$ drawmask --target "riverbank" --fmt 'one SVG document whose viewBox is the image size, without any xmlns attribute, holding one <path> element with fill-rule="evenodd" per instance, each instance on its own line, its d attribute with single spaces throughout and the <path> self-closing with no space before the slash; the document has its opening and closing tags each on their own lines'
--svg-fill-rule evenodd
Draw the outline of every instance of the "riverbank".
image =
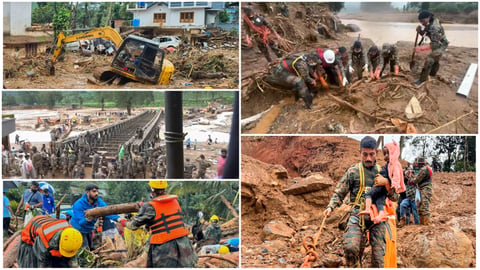
<svg viewBox="0 0 480 270">
<path fill-rule="evenodd" d="M 380 13 L 370 12 L 348 13 L 344 12 L 340 12 L 336 15 L 341 19 L 352 19 L 366 21 L 371 21 L 377 19 L 376 21 L 383 22 L 395 22 L 414 23 L 418 23 L 418 13 L 414 12 L 405 13 L 401 12 L 384 12 Z M 449 24 L 478 24 L 478 12 L 476 11 L 469 14 L 435 14 L 441 21 L 442 23 Z"/>
</svg>

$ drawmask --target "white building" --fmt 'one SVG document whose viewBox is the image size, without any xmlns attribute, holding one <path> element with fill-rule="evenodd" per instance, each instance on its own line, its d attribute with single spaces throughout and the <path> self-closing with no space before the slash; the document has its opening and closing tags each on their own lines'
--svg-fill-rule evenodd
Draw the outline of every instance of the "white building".
<svg viewBox="0 0 480 270">
<path fill-rule="evenodd" d="M 3 2 L 3 33 L 9 35 L 15 36 L 20 35 L 27 35 L 26 28 L 31 27 L 32 2 Z"/>
<path fill-rule="evenodd" d="M 126 10 L 133 13 L 132 26 L 159 26 L 169 28 L 184 28 L 197 29 L 218 24 L 218 13 L 224 11 L 225 7 L 225 2 L 191 2 L 138 2 L 129 6 Z"/>
</svg>

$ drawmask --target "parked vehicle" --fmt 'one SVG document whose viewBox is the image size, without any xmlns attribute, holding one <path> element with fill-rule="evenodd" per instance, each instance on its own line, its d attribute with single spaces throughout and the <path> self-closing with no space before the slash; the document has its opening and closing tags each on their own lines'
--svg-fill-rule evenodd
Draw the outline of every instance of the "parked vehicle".
<svg viewBox="0 0 480 270">
<path fill-rule="evenodd" d="M 177 36 L 161 36 L 151 39 L 155 42 L 159 44 L 159 48 L 171 48 L 169 47 L 177 48 L 181 42 L 181 39 Z"/>
</svg>

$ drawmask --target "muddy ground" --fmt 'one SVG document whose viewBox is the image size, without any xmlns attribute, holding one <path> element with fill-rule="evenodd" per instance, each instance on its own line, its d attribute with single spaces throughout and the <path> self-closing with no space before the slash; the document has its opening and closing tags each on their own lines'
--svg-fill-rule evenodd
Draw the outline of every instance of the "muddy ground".
<svg viewBox="0 0 480 270">
<path fill-rule="evenodd" d="M 4 70 L 4 88 L 9 89 L 122 89 L 195 89 L 209 87 L 217 89 L 238 89 L 238 54 L 238 45 L 233 41 L 231 46 L 227 47 L 222 46 L 202 51 L 193 47 L 185 54 L 169 53 L 164 57 L 173 63 L 175 69 L 169 85 L 152 85 L 135 82 L 129 82 L 123 85 L 108 84 L 103 86 L 91 83 L 87 80 L 94 77 L 93 72 L 98 68 L 108 69 L 114 57 L 112 56 L 94 54 L 90 57 L 81 56 L 79 52 L 65 52 L 64 61 L 58 61 L 55 65 L 55 76 L 50 76 L 44 61 L 51 57 L 43 53 L 34 58 L 25 59 L 24 49 L 17 50 L 10 48 L 4 48 L 3 56 Z M 191 74 L 196 71 L 200 71 L 212 74 L 223 74 L 220 79 L 192 79 Z M 27 72 L 35 74 L 28 77 Z"/>
<path fill-rule="evenodd" d="M 387 71 L 378 82 L 364 79 L 356 84 L 352 84 L 344 88 L 332 87 L 326 90 L 320 88 L 314 99 L 312 109 L 306 109 L 303 100 L 295 101 L 293 91 L 271 87 L 264 80 L 270 69 L 281 60 L 276 58 L 270 65 L 257 48 L 246 47 L 244 31 L 242 33 L 242 120 L 266 111 L 258 120 L 242 125 L 242 132 L 253 134 L 271 133 L 275 134 L 312 133 L 333 134 L 352 133 L 461 133 L 473 134 L 478 132 L 478 79 L 476 75 L 468 98 L 455 94 L 470 64 L 478 62 L 478 53 L 476 48 L 466 48 L 450 46 L 441 59 L 441 68 L 437 75 L 418 87 L 412 83 L 419 77 L 423 62 L 428 52 L 416 53 L 416 67 L 411 71 L 409 65 L 413 50 L 413 42 L 400 41 L 395 44 L 399 47 L 400 76 L 388 75 Z M 306 16 L 306 6 L 296 3 L 289 4 L 290 14 L 300 13 L 304 15 L 298 18 L 292 15 L 288 18 L 275 14 L 263 13 L 272 24 L 276 25 L 277 30 L 282 37 L 292 42 L 291 50 L 284 50 L 284 55 L 296 52 L 308 52 L 317 47 L 326 47 L 335 48 L 342 45 L 349 48 L 355 40 L 343 32 L 333 33 L 333 39 L 320 38 L 312 22 L 323 21 L 331 16 L 324 6 L 312 4 L 315 16 Z M 407 119 L 404 110 L 413 96 L 420 100 L 423 115 L 415 119 Z M 362 37 L 363 46 L 367 50 L 373 43 L 369 37 Z M 328 95 L 332 95 L 343 101 L 347 101 L 351 106 L 341 104 Z M 256 10 L 262 12 L 262 6 L 256 6 Z M 410 124 L 407 131 L 406 124 Z"/>
<path fill-rule="evenodd" d="M 336 185 L 348 167 L 359 162 L 358 149 L 359 142 L 353 139 L 342 137 L 242 137 L 242 267 L 251 268 L 297 268 L 304 262 L 305 250 L 301 245 L 305 236 L 314 236 L 319 230 L 323 219 L 322 214 L 330 200 Z M 397 229 L 397 259 L 398 267 L 417 268 L 459 267 L 468 268 L 476 266 L 476 212 L 475 208 L 476 188 L 475 173 L 434 173 L 433 178 L 433 195 L 431 203 L 432 226 L 412 225 Z M 340 206 L 327 220 L 319 238 L 317 249 L 319 259 L 312 263 L 312 267 L 326 267 L 333 268 L 345 266 L 342 239 L 343 231 L 338 228 L 338 222 L 345 209 Z M 363 267 L 370 267 L 371 251 L 370 247 L 366 247 Z M 383 155 L 376 158 L 379 164 L 384 165 Z"/>
</svg>

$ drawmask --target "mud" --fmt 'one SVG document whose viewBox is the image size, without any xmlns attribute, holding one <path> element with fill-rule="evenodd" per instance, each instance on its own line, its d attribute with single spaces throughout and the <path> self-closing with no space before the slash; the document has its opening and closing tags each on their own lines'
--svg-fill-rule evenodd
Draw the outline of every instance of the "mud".
<svg viewBox="0 0 480 270">
<path fill-rule="evenodd" d="M 359 162 L 358 149 L 359 141 L 342 137 L 242 137 L 242 267 L 273 268 L 297 268 L 304 262 L 305 250 L 301 245 L 305 236 L 314 236 L 319 230 L 323 219 L 322 215 L 333 193 L 334 188 L 349 166 Z M 435 173 L 433 176 L 434 194 L 431 201 L 432 226 L 412 225 L 397 229 L 397 257 L 398 267 L 416 268 L 421 267 L 476 267 L 475 191 L 476 187 L 475 173 L 468 173 Z M 319 259 L 312 263 L 312 267 L 345 267 L 342 239 L 343 231 L 338 228 L 338 221 L 345 208 L 339 207 L 327 220 L 318 240 L 317 251 Z M 365 251 L 364 267 L 370 267 L 371 250 L 368 246 Z M 273 224 L 284 228 L 281 232 L 271 233 Z M 295 193 L 287 191 L 303 183 L 307 188 L 297 188 Z M 376 158 L 379 164 L 384 164 L 382 155 Z M 292 229 L 291 237 L 281 236 Z M 312 182 L 318 183 L 313 187 Z"/>
<path fill-rule="evenodd" d="M 413 50 L 413 41 L 396 41 L 399 53 L 401 77 L 396 77 L 384 72 L 384 76 L 378 81 L 365 80 L 360 85 L 344 88 L 332 87 L 326 90 L 320 88 L 314 99 L 312 109 L 306 109 L 302 100 L 288 104 L 293 95 L 292 91 L 273 88 L 265 83 L 264 79 L 271 68 L 281 60 L 276 58 L 270 65 L 258 50 L 242 44 L 242 119 L 249 117 L 281 104 L 277 117 L 271 117 L 265 124 L 260 118 L 258 130 L 251 130 L 255 124 L 242 129 L 242 133 L 253 134 L 260 130 L 273 134 L 309 133 L 313 134 L 364 133 L 407 133 L 393 124 L 393 118 L 399 118 L 413 125 L 417 133 L 459 133 L 476 134 L 478 129 L 478 79 L 476 75 L 468 97 L 457 96 L 456 92 L 470 64 L 478 62 L 478 53 L 476 48 L 467 48 L 450 46 L 442 57 L 440 71 L 425 84 L 417 88 L 413 82 L 418 78 L 427 52 L 416 53 L 416 67 L 411 71 L 409 65 Z M 336 33 L 333 39 L 324 39 L 317 35 L 314 41 L 307 39 L 311 34 L 307 31 L 314 31 L 312 20 L 330 16 L 328 12 L 321 11 L 321 6 L 310 5 L 316 7 L 318 11 L 317 17 L 308 17 L 296 18 L 292 15 L 281 20 L 290 20 L 290 31 L 285 33 L 278 29 L 280 35 L 295 43 L 294 51 L 286 51 L 284 55 L 296 52 L 308 52 L 317 47 L 326 47 L 335 48 L 342 45 L 348 48 L 352 45 L 355 39 L 342 32 Z M 406 119 L 404 111 L 409 101 L 414 96 L 422 99 L 420 103 L 425 115 L 420 118 L 412 120 Z M 373 119 L 357 111 L 342 105 L 328 97 L 329 93 L 378 118 Z M 289 4 L 291 14 L 298 12 L 306 13 L 305 6 L 295 3 Z M 361 40 L 366 51 L 372 45 L 375 38 L 362 36 Z M 263 13 L 271 21 L 277 20 L 280 16 L 275 14 Z M 254 62 L 256 69 L 250 68 Z M 262 7 L 256 7 L 259 13 Z M 242 32 L 242 41 L 246 38 Z M 397 89 L 398 84 L 404 85 Z M 455 121 L 460 116 L 465 117 Z"/>
<path fill-rule="evenodd" d="M 235 45 L 228 48 L 217 48 L 202 52 L 196 49 L 192 49 L 193 53 L 184 56 L 176 53 L 169 53 L 164 57 L 172 62 L 175 69 L 169 85 L 153 85 L 136 82 L 131 82 L 121 85 L 110 84 L 100 85 L 89 83 L 88 79 L 93 78 L 94 70 L 98 68 L 107 70 L 113 60 L 113 56 L 100 55 L 94 54 L 90 57 L 81 56 L 78 52 L 65 52 L 64 61 L 58 61 L 55 65 L 55 75 L 51 76 L 45 62 L 50 56 L 43 53 L 32 59 L 25 59 L 25 49 L 16 50 L 9 48 L 4 48 L 3 56 L 4 70 L 4 88 L 9 89 L 187 89 L 201 88 L 232 89 L 238 89 L 238 49 Z M 189 74 L 192 64 L 195 70 L 200 70 L 212 74 L 223 73 L 222 78 L 191 80 Z M 27 72 L 35 74 L 29 76 Z"/>
</svg>

